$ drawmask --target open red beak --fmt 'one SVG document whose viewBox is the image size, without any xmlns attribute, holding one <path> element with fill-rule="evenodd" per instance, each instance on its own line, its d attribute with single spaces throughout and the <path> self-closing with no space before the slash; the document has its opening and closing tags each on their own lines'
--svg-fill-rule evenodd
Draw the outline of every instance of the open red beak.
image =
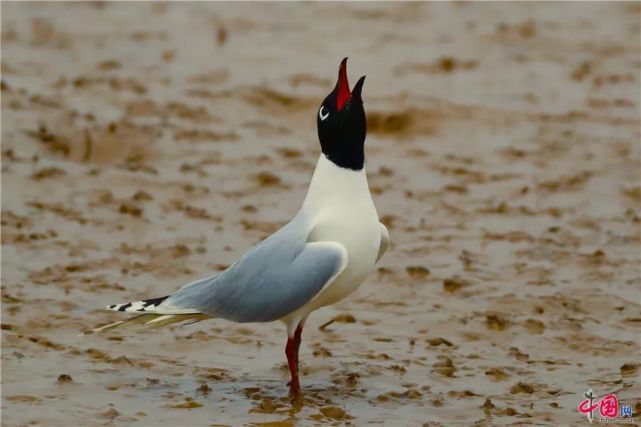
<svg viewBox="0 0 641 427">
<path fill-rule="evenodd" d="M 341 110 L 349 98 L 350 93 L 349 90 L 349 83 L 347 80 L 347 58 L 343 58 L 340 66 L 338 69 L 338 81 L 336 84 L 338 87 L 338 92 L 336 95 L 336 105 L 339 111 Z"/>
<path fill-rule="evenodd" d="M 337 110 L 340 111 L 352 96 L 360 100 L 362 88 L 365 79 L 365 75 L 361 77 L 356 84 L 353 91 L 350 91 L 347 75 L 346 65 L 348 57 L 346 57 L 341 62 L 339 69 L 339 73 L 336 90 L 337 92 Z"/>
</svg>

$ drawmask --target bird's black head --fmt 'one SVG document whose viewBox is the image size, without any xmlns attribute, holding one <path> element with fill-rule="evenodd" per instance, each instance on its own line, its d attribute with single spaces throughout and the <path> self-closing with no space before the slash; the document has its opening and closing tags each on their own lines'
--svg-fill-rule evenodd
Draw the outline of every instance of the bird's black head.
<svg viewBox="0 0 641 427">
<path fill-rule="evenodd" d="M 354 170 L 361 170 L 364 165 L 364 145 L 366 134 L 366 120 L 361 93 L 365 77 L 361 77 L 350 93 L 347 75 L 346 66 L 347 58 L 343 58 L 339 68 L 338 80 L 334 89 L 325 99 L 318 110 L 317 119 L 318 134 L 323 154 L 337 166 Z"/>
</svg>

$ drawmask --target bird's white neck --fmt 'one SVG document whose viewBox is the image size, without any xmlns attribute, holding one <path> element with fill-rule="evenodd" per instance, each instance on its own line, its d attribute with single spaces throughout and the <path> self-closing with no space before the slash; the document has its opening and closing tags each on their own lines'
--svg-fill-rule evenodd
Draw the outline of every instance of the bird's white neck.
<svg viewBox="0 0 641 427">
<path fill-rule="evenodd" d="M 365 168 L 357 171 L 338 166 L 321 154 L 316 166 L 302 209 L 307 210 L 317 211 L 335 204 L 350 204 L 363 198 L 371 200 Z"/>
</svg>

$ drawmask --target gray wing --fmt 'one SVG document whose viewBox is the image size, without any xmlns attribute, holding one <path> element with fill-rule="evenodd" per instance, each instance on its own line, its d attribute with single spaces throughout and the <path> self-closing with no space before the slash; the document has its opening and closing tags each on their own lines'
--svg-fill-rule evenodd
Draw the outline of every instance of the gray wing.
<svg viewBox="0 0 641 427">
<path fill-rule="evenodd" d="M 381 230 L 381 237 L 378 254 L 377 257 L 376 262 L 378 262 L 387 250 L 389 246 L 389 240 L 390 242 L 389 233 L 386 227 L 381 223 L 379 223 Z"/>
<path fill-rule="evenodd" d="M 307 232 L 302 235 L 282 230 L 255 247 L 229 269 L 212 278 L 199 280 L 182 288 L 162 304 L 170 307 L 196 309 L 205 314 L 238 322 L 264 322 L 277 320 L 293 312 L 307 303 L 337 276 L 341 273 L 347 264 L 347 251 L 339 242 L 306 242 Z"/>
</svg>

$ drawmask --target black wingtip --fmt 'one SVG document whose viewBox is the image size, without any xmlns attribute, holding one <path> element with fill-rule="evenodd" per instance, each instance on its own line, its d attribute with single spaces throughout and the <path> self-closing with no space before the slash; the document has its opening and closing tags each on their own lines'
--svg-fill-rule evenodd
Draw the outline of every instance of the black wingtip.
<svg viewBox="0 0 641 427">
<path fill-rule="evenodd" d="M 169 295 L 161 297 L 148 299 L 143 300 L 143 309 L 145 309 L 151 305 L 156 307 L 169 298 Z"/>
<path fill-rule="evenodd" d="M 123 312 L 127 310 L 128 308 L 132 306 L 132 303 L 127 303 L 118 308 L 118 311 Z"/>
</svg>

